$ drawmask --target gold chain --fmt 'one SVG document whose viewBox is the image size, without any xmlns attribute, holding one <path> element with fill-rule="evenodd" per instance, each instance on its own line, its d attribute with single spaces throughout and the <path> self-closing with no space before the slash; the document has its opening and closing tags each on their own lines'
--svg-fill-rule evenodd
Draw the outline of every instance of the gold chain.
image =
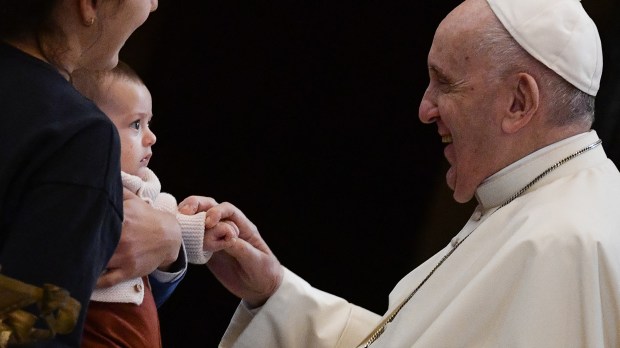
<svg viewBox="0 0 620 348">
<path fill-rule="evenodd" d="M 432 275 L 455 250 L 473 233 L 474 229 L 461 240 L 457 242 L 449 252 L 443 256 L 435 266 L 413 291 L 401 303 L 398 307 L 393 310 L 391 314 L 382 321 L 362 342 L 358 347 L 367 348 L 383 334 L 388 324 L 392 322 L 397 315 L 401 310 Z M 603 142 L 599 140 L 591 144 L 561 160 L 545 170 L 502 204 L 494 211 L 496 211 L 505 206 L 523 194 L 541 179 L 562 165 L 576 157 L 596 147 Z"/>
</svg>

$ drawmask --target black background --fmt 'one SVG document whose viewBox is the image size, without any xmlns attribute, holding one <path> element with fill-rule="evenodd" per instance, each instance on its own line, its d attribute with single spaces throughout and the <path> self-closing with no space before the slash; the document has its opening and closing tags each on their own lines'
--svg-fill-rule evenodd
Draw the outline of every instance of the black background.
<svg viewBox="0 0 620 348">
<path fill-rule="evenodd" d="M 160 1 L 159 8 L 127 43 L 120 56 L 138 71 L 153 94 L 155 118 L 152 126 L 158 138 L 151 166 L 162 182 L 163 189 L 180 199 L 193 194 L 209 196 L 235 204 L 253 221 L 282 263 L 317 287 L 383 314 L 387 308 L 387 295 L 399 279 L 446 244 L 468 217 L 474 202 L 463 205 L 454 203 L 444 181 L 446 165 L 436 127 L 420 124 L 417 114 L 419 102 L 427 83 L 426 57 L 437 23 L 461 1 L 274 1 L 256 2 L 221 0 L 217 1 Z M 216 347 L 239 301 L 218 283 L 205 266 L 190 265 L 188 273 L 170 300 L 160 310 L 164 347 Z M 620 12 L 615 0 L 582 1 L 597 23 L 603 40 L 605 59 L 603 85 L 598 97 L 596 126 L 610 155 L 616 160 L 620 154 L 617 121 L 620 112 L 619 55 L 615 34 L 619 26 L 612 21 Z"/>
</svg>

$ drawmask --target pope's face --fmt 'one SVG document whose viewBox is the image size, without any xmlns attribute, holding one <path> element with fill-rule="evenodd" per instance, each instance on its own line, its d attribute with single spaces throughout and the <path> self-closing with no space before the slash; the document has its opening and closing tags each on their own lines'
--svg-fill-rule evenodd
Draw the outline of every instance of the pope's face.
<svg viewBox="0 0 620 348">
<path fill-rule="evenodd" d="M 477 52 L 473 47 L 478 33 L 476 27 L 480 25 L 462 18 L 471 15 L 467 0 L 449 15 L 438 27 L 428 57 L 428 65 L 430 81 L 419 108 L 419 119 L 425 123 L 436 123 L 441 140 L 446 144 L 444 154 L 450 165 L 446 178 L 448 186 L 454 191 L 453 197 L 458 202 L 467 202 L 473 197 L 476 189 L 483 180 L 496 171 L 493 149 L 500 127 L 496 118 L 497 110 L 497 81 L 488 76 L 492 68 L 491 59 Z"/>
</svg>

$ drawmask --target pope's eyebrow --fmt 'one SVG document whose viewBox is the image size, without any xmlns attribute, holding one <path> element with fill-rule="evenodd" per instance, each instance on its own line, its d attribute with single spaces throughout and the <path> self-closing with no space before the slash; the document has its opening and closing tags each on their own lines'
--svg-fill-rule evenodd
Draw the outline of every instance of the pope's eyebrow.
<svg viewBox="0 0 620 348">
<path fill-rule="evenodd" d="M 442 69 L 436 66 L 431 64 L 428 68 L 430 72 L 436 76 L 438 80 L 442 81 L 447 84 L 454 88 L 457 88 L 465 84 L 465 80 L 463 79 L 456 81 L 454 81 L 445 74 Z"/>
<path fill-rule="evenodd" d="M 430 71 L 436 75 L 438 75 L 440 77 L 445 77 L 445 73 L 444 75 L 440 68 L 433 65 L 429 65 L 428 67 L 429 71 Z"/>
</svg>

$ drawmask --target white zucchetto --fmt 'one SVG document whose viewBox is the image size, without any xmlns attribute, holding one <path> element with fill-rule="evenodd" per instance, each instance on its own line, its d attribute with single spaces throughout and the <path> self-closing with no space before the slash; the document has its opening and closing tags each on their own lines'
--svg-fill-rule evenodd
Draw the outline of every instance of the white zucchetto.
<svg viewBox="0 0 620 348">
<path fill-rule="evenodd" d="M 597 94 L 600 84 L 603 64 L 601 43 L 598 31 L 596 26 L 581 4 L 580 0 L 487 0 L 492 10 L 511 35 L 528 53 L 554 71 L 580 90 L 593 96 Z"/>
</svg>

